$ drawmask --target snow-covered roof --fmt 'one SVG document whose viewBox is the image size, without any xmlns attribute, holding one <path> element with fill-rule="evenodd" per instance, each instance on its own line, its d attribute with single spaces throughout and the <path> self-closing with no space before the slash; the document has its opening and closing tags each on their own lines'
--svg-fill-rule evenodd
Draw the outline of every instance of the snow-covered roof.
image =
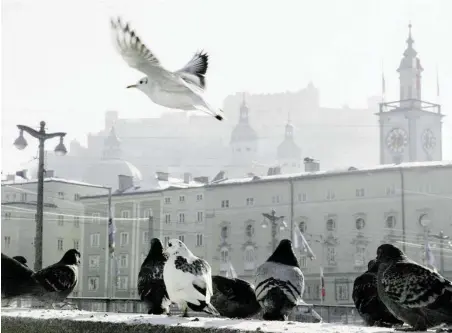
<svg viewBox="0 0 452 333">
<path fill-rule="evenodd" d="M 65 178 L 47 177 L 49 178 L 44 178 L 44 182 L 55 182 L 69 184 L 74 185 L 91 187 L 96 188 L 107 188 L 107 187 L 100 185 L 93 184 L 85 182 L 63 179 Z M 1 183 L 2 186 L 9 185 L 21 185 L 37 183 L 38 181 L 37 179 L 27 180 L 20 177 L 15 177 L 15 179 L 13 180 L 2 180 Z"/>
</svg>

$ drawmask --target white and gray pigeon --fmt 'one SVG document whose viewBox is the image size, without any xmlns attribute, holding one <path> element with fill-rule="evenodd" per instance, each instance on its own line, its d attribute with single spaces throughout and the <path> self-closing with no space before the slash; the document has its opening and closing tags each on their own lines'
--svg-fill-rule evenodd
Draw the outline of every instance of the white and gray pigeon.
<svg viewBox="0 0 452 333">
<path fill-rule="evenodd" d="M 208 55 L 203 52 L 197 52 L 187 64 L 182 68 L 174 72 L 166 70 L 157 58 L 146 46 L 137 35 L 130 27 L 128 23 L 123 24 L 120 18 L 111 19 L 111 28 L 116 49 L 129 66 L 147 75 L 139 80 L 136 84 L 130 85 L 126 88 L 136 88 L 144 93 L 156 104 L 172 109 L 177 109 L 187 111 L 197 110 L 208 114 L 221 121 L 224 119 L 224 112 L 221 110 L 210 105 L 205 99 L 204 94 L 206 83 L 205 76 L 208 66 Z"/>
<path fill-rule="evenodd" d="M 169 314 L 169 309 L 171 302 L 169 299 L 163 279 L 163 271 L 167 256 L 163 251 L 163 247 L 161 241 L 157 238 L 153 238 L 151 241 L 151 246 L 148 254 L 141 266 L 138 277 L 138 292 L 142 301 L 148 306 L 148 314 L 154 314 L 158 315 L 163 314 Z"/>
<path fill-rule="evenodd" d="M 207 261 L 197 257 L 191 252 L 183 242 L 177 239 L 169 239 L 166 250 L 169 257 L 165 264 L 164 269 L 163 276 L 165 284 L 170 300 L 174 303 L 178 304 L 183 310 L 183 316 L 187 317 L 188 308 L 197 312 L 205 312 L 217 316 L 221 315 L 210 302 L 213 293 L 211 272 L 211 268 Z"/>
<path fill-rule="evenodd" d="M 396 330 L 417 331 L 425 331 L 430 328 L 443 325 L 449 328 L 442 328 L 438 331 L 447 331 L 452 332 L 452 283 L 436 272 L 426 267 L 422 266 L 411 260 L 398 248 L 391 244 L 382 244 L 377 250 L 377 261 L 379 265 L 377 280 L 378 295 L 391 313 L 398 318 L 412 327 L 408 328 L 396 328 Z"/>
<path fill-rule="evenodd" d="M 273 253 L 264 264 L 258 267 L 256 278 L 256 293 L 257 299 L 263 310 L 263 320 L 287 320 L 288 316 L 295 306 L 303 303 L 302 297 L 304 290 L 304 277 L 294 253 L 292 246 L 292 242 L 288 239 L 283 239 Z"/>
</svg>

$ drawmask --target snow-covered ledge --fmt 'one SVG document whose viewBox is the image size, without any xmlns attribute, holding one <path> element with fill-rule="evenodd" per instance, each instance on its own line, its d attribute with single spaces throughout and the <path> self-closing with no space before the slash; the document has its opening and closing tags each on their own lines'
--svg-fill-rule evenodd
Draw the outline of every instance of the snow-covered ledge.
<svg viewBox="0 0 452 333">
<path fill-rule="evenodd" d="M 111 313 L 63 310 L 21 309 L 4 309 L 1 313 L 1 327 L 2 333 L 71 333 L 80 332 L 89 333 L 93 332 L 98 333 L 147 333 L 151 332 L 166 333 L 206 333 L 210 332 L 221 333 L 253 332 L 286 333 L 318 333 L 323 332 L 376 333 L 393 332 L 393 329 L 367 328 L 360 326 L 346 326 L 324 323 L 320 324 L 292 322 L 272 322 L 256 320 L 234 320 L 219 318 L 193 317 L 189 318 L 158 316 L 153 316 L 142 314 Z"/>
</svg>

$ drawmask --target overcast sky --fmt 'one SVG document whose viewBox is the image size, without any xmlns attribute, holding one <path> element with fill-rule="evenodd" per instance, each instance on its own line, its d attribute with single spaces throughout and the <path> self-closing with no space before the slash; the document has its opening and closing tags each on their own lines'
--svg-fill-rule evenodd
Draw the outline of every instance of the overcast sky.
<svg viewBox="0 0 452 333">
<path fill-rule="evenodd" d="M 420 1 L 374 0 L 309 1 L 299 0 L 129 0 L 117 1 L 79 0 L 75 1 L 51 0 L 2 0 L 2 171 L 12 171 L 19 168 L 36 155 L 37 143 L 28 137 L 29 147 L 20 153 L 11 145 L 18 133 L 15 126 L 18 122 L 37 127 L 40 120 L 46 120 L 49 131 L 68 131 L 67 144 L 75 137 L 84 143 L 88 132 L 94 132 L 103 127 L 104 112 L 108 109 L 117 109 L 122 117 L 136 118 L 157 116 L 161 110 L 142 93 L 125 89 L 126 85 L 133 83 L 144 75 L 128 67 L 112 47 L 109 29 L 109 16 L 118 14 L 130 22 L 145 43 L 170 70 L 182 67 L 198 49 L 205 49 L 211 56 L 208 74 L 208 94 L 219 106 L 226 95 L 239 91 L 272 92 L 302 89 L 311 79 L 320 90 L 322 106 L 340 107 L 344 104 L 354 107 L 365 106 L 368 97 L 381 93 L 381 74 L 383 60 L 388 100 L 397 99 L 399 90 L 396 70 L 406 45 L 409 20 L 413 25 L 414 44 L 425 70 L 423 74 L 423 99 L 436 102 L 436 67 L 438 67 L 443 111 L 447 116 L 444 121 L 444 158 L 452 159 L 452 24 L 452 0 L 428 0 Z M 51 148 L 58 144 L 57 140 L 46 144 Z"/>
</svg>

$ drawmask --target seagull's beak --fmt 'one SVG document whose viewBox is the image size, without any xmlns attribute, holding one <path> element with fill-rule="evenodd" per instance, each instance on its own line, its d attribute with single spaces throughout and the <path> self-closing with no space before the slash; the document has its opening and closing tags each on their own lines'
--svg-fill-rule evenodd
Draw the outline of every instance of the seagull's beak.
<svg viewBox="0 0 452 333">
<path fill-rule="evenodd" d="M 135 84 L 131 84 L 133 85 L 130 85 L 126 87 L 127 89 L 130 88 L 135 88 L 138 86 Z"/>
</svg>

